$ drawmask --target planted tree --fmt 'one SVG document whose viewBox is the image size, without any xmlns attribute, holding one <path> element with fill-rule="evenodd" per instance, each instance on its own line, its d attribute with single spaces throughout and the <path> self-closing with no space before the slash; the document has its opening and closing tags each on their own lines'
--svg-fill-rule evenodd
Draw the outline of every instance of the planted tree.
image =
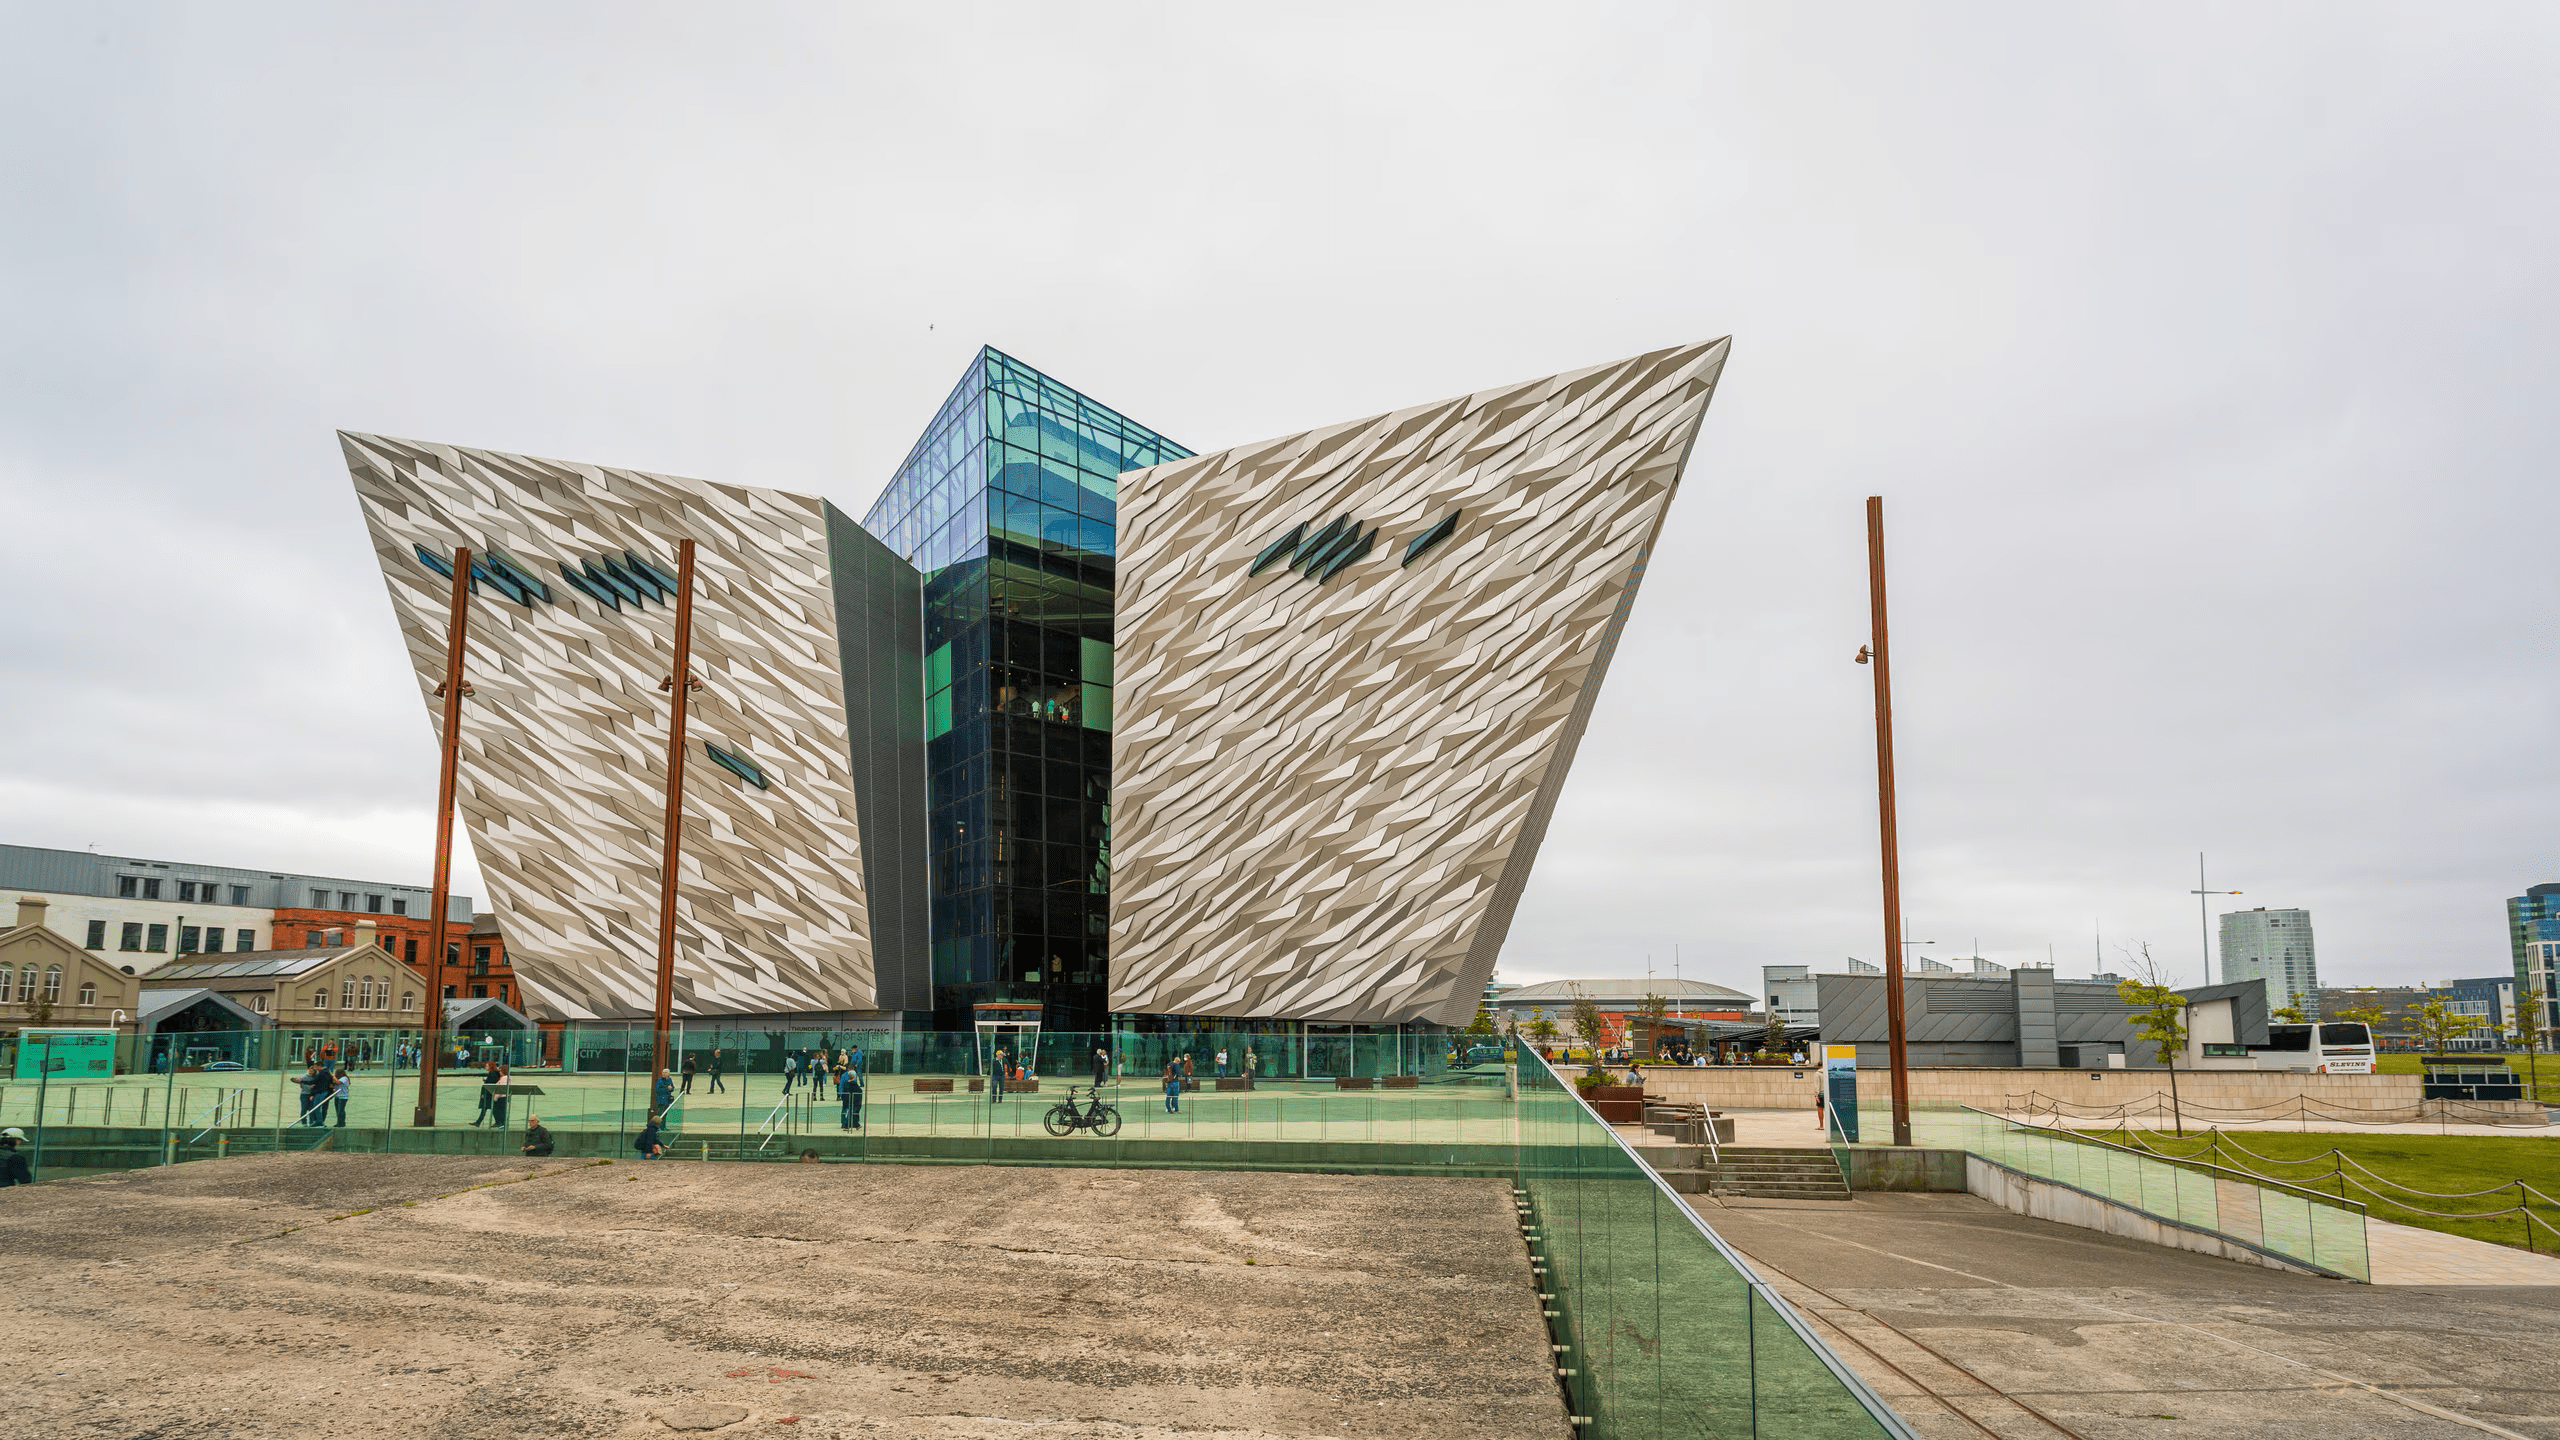
<svg viewBox="0 0 2560 1440">
<path fill-rule="evenodd" d="M 2529 1070 L 2533 1077 L 2533 1094 L 2538 1101 L 2539 1066 L 2538 1050 L 2549 1029 L 2547 1022 L 2548 995 L 2539 990 L 2531 990 L 2518 998 L 2511 1025 L 2514 1040 L 2528 1055 Z"/>
<path fill-rule="evenodd" d="M 1480 1003 L 1479 1010 L 1466 1032 L 1473 1035 L 1490 1037 L 1499 1033 L 1496 1024 L 1488 1006 Z"/>
<path fill-rule="evenodd" d="M 2483 1022 L 2474 1017 L 2453 1012 L 2442 998 L 2431 998 L 2410 1011 L 2411 1024 L 2429 1051 L 2443 1054 L 2451 1042 L 2482 1028 Z"/>
<path fill-rule="evenodd" d="M 1607 1034 L 1606 1023 L 1594 1000 L 1577 992 L 1569 1013 L 1577 1036 L 1590 1052 L 1590 1073 L 1600 1073 L 1600 1053 Z"/>
<path fill-rule="evenodd" d="M 1649 993 L 1644 998 L 1639 1012 L 1645 1023 L 1644 1058 L 1659 1059 L 1663 1028 L 1671 1008 L 1671 1002 L 1661 995 Z"/>
<path fill-rule="evenodd" d="M 1773 1012 L 1770 1016 L 1764 1032 L 1763 1052 L 1783 1056 L 1789 1028 L 1783 1017 Z"/>
<path fill-rule="evenodd" d="M 2270 1019 L 2277 1022 L 2291 1024 L 2308 1023 L 2302 1009 L 2296 1005 L 2286 1005 L 2273 1008 L 2270 1012 Z"/>
<path fill-rule="evenodd" d="M 2129 968 L 2134 974 L 2117 985 L 2120 1000 L 2133 1009 L 2132 1020 L 2137 1040 L 2154 1046 L 2157 1058 L 2168 1068 L 2174 1130 L 2183 1138 L 2183 1125 L 2176 1079 L 2176 1058 L 2185 1048 L 2189 1034 L 2186 1013 L 2189 1001 L 2169 984 L 2169 978 L 2148 952 L 2147 942 L 2141 946 L 2138 957 L 2128 951 Z"/>
</svg>

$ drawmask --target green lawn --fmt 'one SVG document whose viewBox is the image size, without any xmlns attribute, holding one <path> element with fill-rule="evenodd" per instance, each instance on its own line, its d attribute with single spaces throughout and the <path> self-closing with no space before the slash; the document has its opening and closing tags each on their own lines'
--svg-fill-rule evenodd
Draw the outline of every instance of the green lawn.
<svg viewBox="0 0 2560 1440">
<path fill-rule="evenodd" d="M 2560 1101 L 2560 1054 L 2545 1054 L 2531 1056 L 2519 1054 L 2482 1057 L 2486 1059 L 2503 1059 L 2509 1067 L 2530 1078 L 2528 1095 L 2535 1093 L 2533 1086 L 2538 1086 L 2541 1094 Z M 2421 1057 L 2414 1053 L 2387 1053 L 2377 1057 L 2378 1073 L 2400 1075 L 2418 1075 L 2423 1073 Z"/>
<path fill-rule="evenodd" d="M 2525 1249 L 2524 1219 L 2512 1214 L 2490 1219 L 2450 1219 L 2409 1208 L 2464 1214 L 2512 1210 L 2519 1202 L 2514 1180 L 2560 1201 L 2560 1137 L 2373 1135 L 2255 1131 L 2180 1138 L 2168 1131 L 2083 1132 L 2175 1157 L 2205 1160 L 2233 1169 L 2365 1203 L 2372 1217 Z M 2560 1251 L 2560 1206 L 2532 1197 L 2534 1250 Z M 2453 1199 L 2404 1194 L 2394 1184 L 2443 1195 L 2507 1188 L 2490 1194 Z"/>
</svg>

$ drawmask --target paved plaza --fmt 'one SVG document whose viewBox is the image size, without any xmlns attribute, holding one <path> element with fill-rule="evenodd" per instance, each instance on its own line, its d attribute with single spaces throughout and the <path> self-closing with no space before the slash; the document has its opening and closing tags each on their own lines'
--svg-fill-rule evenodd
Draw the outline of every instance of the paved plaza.
<svg viewBox="0 0 2560 1440">
<path fill-rule="evenodd" d="M 460 1157 L 300 1154 L 241 1157 L 0 1192 L 0 1269 L 14 1302 L 0 1313 L 0 1344 L 15 1360 L 0 1383 L 0 1414 L 78 1422 L 54 1432 L 128 1440 L 635 1437 L 711 1420 L 720 1434 L 1131 1437 L 1565 1437 L 1569 1432 L 1506 1185 L 1488 1180 L 945 1167 L 514 1163 Z"/>
</svg>

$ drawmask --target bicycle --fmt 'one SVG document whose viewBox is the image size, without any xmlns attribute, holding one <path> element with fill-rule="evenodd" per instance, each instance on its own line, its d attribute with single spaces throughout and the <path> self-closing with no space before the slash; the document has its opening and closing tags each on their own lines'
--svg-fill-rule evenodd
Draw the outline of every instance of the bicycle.
<svg viewBox="0 0 2560 1440">
<path fill-rule="evenodd" d="M 1098 1087 L 1071 1087 L 1065 1100 L 1050 1109 L 1044 1117 L 1044 1127 L 1051 1136 L 1064 1138 L 1079 1129 L 1090 1129 L 1098 1136 L 1106 1138 L 1116 1134 L 1121 1127 L 1122 1117 L 1117 1108 L 1099 1101 Z M 1085 1109 L 1078 1110 L 1076 1096 L 1079 1088 L 1088 1090 L 1090 1096 Z"/>
</svg>

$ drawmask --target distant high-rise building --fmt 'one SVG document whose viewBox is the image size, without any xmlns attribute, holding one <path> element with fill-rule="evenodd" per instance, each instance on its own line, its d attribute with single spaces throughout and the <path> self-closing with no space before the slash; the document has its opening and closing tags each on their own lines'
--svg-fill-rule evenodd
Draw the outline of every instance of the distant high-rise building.
<svg viewBox="0 0 2560 1440">
<path fill-rule="evenodd" d="M 2511 969 L 2517 980 L 2520 994 L 2539 989 L 2550 995 L 2547 959 L 2551 953 L 2536 943 L 2560 941 L 2560 916 L 2560 882 L 2531 885 L 2523 895 L 2506 899 L 2507 927 L 2511 950 Z M 2556 1002 L 2552 1014 L 2560 1017 L 2560 1002 Z"/>
<path fill-rule="evenodd" d="M 2220 978 L 2224 984 L 2251 979 L 2263 980 L 2269 1008 L 2299 1007 L 2308 1015 L 2318 1004 L 2320 991 L 2311 923 L 2306 910 L 2260 908 L 2220 916 Z"/>
</svg>

